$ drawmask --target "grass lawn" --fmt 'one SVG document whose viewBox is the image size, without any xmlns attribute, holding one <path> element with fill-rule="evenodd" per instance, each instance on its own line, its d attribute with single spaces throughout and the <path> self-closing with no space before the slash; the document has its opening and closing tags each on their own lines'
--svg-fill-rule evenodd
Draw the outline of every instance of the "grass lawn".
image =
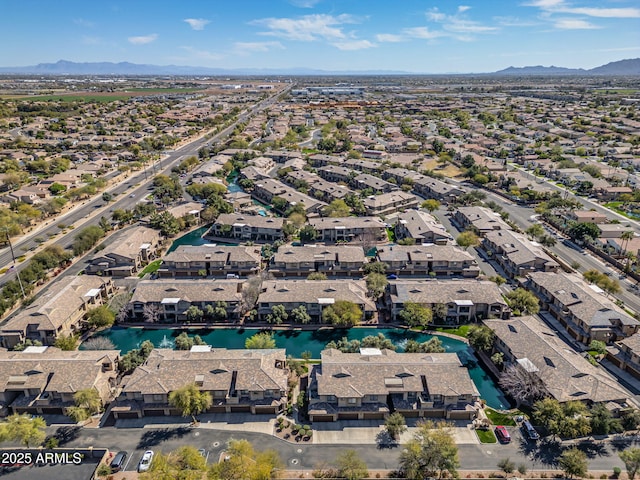
<svg viewBox="0 0 640 480">
<path fill-rule="evenodd" d="M 497 443 L 497 439 L 495 435 L 492 430 L 476 430 L 476 433 L 480 441 L 484 444 Z"/>
<path fill-rule="evenodd" d="M 157 271 L 160 267 L 163 260 L 159 259 L 154 261 L 149 264 L 138 274 L 139 278 L 142 278 L 145 274 L 149 273 L 153 273 Z"/>
<path fill-rule="evenodd" d="M 447 333 L 465 338 L 467 337 L 467 334 L 470 327 L 470 325 L 462 325 L 456 328 L 445 328 L 441 327 L 435 329 L 439 332 Z"/>
<path fill-rule="evenodd" d="M 386 229 L 387 237 L 389 242 L 394 243 L 396 240 L 395 233 L 394 229 L 390 228 L 388 228 Z"/>
<path fill-rule="evenodd" d="M 495 425 L 511 426 L 515 426 L 516 422 L 514 421 L 513 417 L 520 414 L 520 412 L 510 413 L 507 414 L 499 412 L 487 407 L 485 409 L 485 413 L 491 422 Z"/>
</svg>

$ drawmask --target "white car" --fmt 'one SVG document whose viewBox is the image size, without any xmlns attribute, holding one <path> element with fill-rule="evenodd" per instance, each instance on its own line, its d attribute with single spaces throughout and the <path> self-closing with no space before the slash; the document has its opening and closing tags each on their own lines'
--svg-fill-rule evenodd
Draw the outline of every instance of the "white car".
<svg viewBox="0 0 640 480">
<path fill-rule="evenodd" d="M 154 453 L 152 450 L 147 450 L 149 451 L 145 451 L 139 463 L 138 468 L 138 472 L 143 472 L 148 471 L 151 465 L 153 459 Z"/>
</svg>

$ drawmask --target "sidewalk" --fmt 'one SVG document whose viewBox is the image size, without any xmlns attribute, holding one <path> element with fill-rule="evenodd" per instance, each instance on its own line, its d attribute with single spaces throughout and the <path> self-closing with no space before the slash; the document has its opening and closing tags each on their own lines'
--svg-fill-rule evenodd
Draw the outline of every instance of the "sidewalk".
<svg viewBox="0 0 640 480">
<path fill-rule="evenodd" d="M 236 431 L 265 434 L 276 437 L 275 432 L 275 425 L 276 419 L 271 415 L 234 414 L 204 414 L 196 416 L 200 422 L 198 426 L 193 427 L 188 418 L 180 417 L 148 417 L 137 419 L 118 419 L 115 424 L 115 428 L 143 428 L 147 429 L 182 428 L 207 429 L 226 431 Z M 327 423 L 317 423 L 313 425 L 313 435 L 309 443 L 314 444 L 350 444 L 354 445 L 377 444 L 377 435 L 384 430 L 384 426 L 378 421 L 353 421 L 342 421 Z M 471 425 L 463 422 L 457 422 L 456 426 L 452 427 L 455 440 L 457 444 L 476 444 L 480 443 Z M 417 430 L 414 419 L 410 419 L 410 426 L 401 436 L 397 443 L 406 443 Z"/>
</svg>

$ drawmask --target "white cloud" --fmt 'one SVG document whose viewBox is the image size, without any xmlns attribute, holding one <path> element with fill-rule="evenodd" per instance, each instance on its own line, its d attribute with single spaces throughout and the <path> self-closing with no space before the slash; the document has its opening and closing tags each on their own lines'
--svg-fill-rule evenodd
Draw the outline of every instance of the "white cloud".
<svg viewBox="0 0 640 480">
<path fill-rule="evenodd" d="M 461 6 L 458 9 L 458 14 L 452 15 L 448 15 L 441 12 L 435 7 L 426 13 L 427 19 L 433 22 L 440 23 L 445 31 L 460 34 L 482 34 L 495 32 L 500 29 L 496 27 L 484 26 L 478 22 L 467 19 L 465 15 L 461 15 L 471 7 Z M 466 41 L 470 38 L 452 35 L 457 38 Z"/>
<path fill-rule="evenodd" d="M 516 17 L 507 17 L 497 16 L 492 18 L 500 25 L 508 27 L 527 27 L 534 26 L 540 23 L 532 21 L 528 20 L 526 21 L 520 19 Z"/>
<path fill-rule="evenodd" d="M 349 51 L 361 50 L 376 47 L 375 44 L 367 40 L 347 40 L 349 41 L 335 42 L 331 44 L 340 50 Z"/>
<path fill-rule="evenodd" d="M 295 6 L 302 8 L 312 8 L 322 0 L 290 0 L 290 3 Z"/>
<path fill-rule="evenodd" d="M 131 44 L 138 45 L 148 44 L 154 42 L 158 37 L 158 35 L 154 33 L 155 34 L 151 34 L 143 36 L 138 36 L 128 37 L 128 40 Z"/>
<path fill-rule="evenodd" d="M 102 43 L 103 43 L 101 38 L 99 37 L 95 37 L 84 35 L 82 37 L 82 43 L 86 45 L 98 45 Z"/>
<path fill-rule="evenodd" d="M 577 7 L 571 6 L 563 0 L 535 0 L 523 5 L 539 8 L 547 13 L 556 13 L 582 15 L 599 18 L 640 18 L 640 8 L 610 8 L 588 7 Z"/>
<path fill-rule="evenodd" d="M 238 53 L 243 54 L 247 54 L 253 52 L 267 52 L 273 49 L 284 49 L 284 47 L 281 43 L 276 41 L 270 42 L 237 42 L 234 44 L 234 48 Z"/>
<path fill-rule="evenodd" d="M 432 31 L 427 28 L 429 27 L 413 27 L 402 30 L 405 34 L 412 38 L 421 39 L 428 39 L 428 40 L 446 36 L 445 32 L 439 31 Z"/>
<path fill-rule="evenodd" d="M 394 43 L 401 42 L 405 39 L 400 35 L 394 34 L 377 34 L 376 36 L 376 40 L 380 42 L 385 42 Z"/>
<path fill-rule="evenodd" d="M 462 13 L 472 8 L 469 6 L 463 5 L 459 5 L 457 9 L 459 13 Z"/>
<path fill-rule="evenodd" d="M 433 8 L 433 9 L 427 12 L 426 15 L 429 20 L 437 22 L 441 22 L 445 20 L 446 19 L 446 15 L 438 10 L 437 8 Z"/>
<path fill-rule="evenodd" d="M 197 31 L 203 30 L 206 25 L 210 23 L 210 21 L 206 19 L 200 19 L 188 18 L 183 20 L 184 22 L 188 23 L 193 30 L 199 30 Z"/>
<path fill-rule="evenodd" d="M 347 37 L 342 30 L 342 25 L 348 24 L 357 23 L 353 16 L 346 14 L 335 16 L 323 14 L 313 14 L 304 16 L 297 18 L 266 18 L 253 21 L 251 24 L 263 26 L 270 30 L 265 32 L 259 32 L 263 35 L 267 35 L 280 37 L 292 40 L 305 41 L 312 41 L 320 39 L 333 40 L 339 40 Z"/>
<path fill-rule="evenodd" d="M 571 19 L 567 18 L 565 19 L 559 19 L 554 21 L 554 26 L 559 29 L 573 30 L 580 29 L 595 29 L 599 28 L 599 27 L 584 20 L 578 19 Z"/>
</svg>

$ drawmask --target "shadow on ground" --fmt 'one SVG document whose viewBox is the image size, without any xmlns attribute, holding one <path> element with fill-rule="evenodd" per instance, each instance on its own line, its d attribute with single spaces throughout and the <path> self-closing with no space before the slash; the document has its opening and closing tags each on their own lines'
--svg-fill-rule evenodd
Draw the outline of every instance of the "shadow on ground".
<svg viewBox="0 0 640 480">
<path fill-rule="evenodd" d="M 157 445 L 165 441 L 175 438 L 182 438 L 191 432 L 191 428 L 187 427 L 179 427 L 177 428 L 151 429 L 145 432 L 140 439 L 137 448 L 140 449 L 146 449 L 149 447 Z"/>
</svg>

